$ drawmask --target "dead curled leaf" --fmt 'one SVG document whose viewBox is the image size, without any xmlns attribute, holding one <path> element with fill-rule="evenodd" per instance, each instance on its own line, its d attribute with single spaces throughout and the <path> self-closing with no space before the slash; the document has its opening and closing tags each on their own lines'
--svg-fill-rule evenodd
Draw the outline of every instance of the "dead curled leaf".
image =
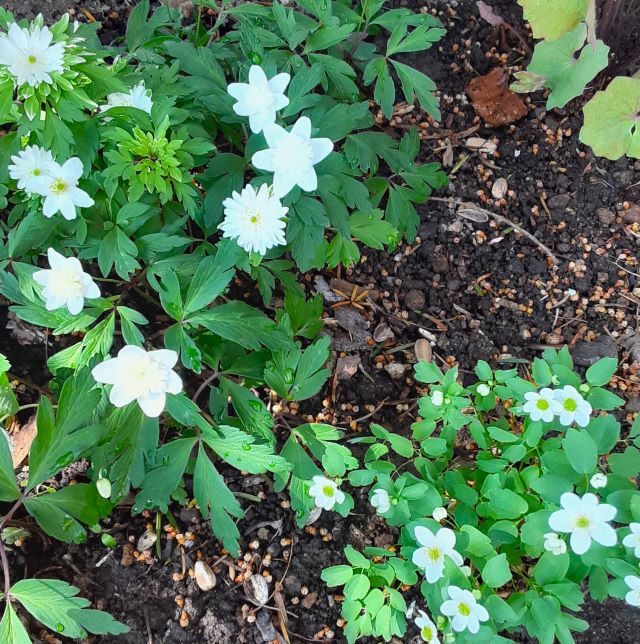
<svg viewBox="0 0 640 644">
<path fill-rule="evenodd" d="M 476 3 L 480 16 L 487 22 L 492 26 L 497 27 L 505 23 L 504 22 L 503 18 L 494 12 L 493 8 L 481 0 L 478 0 Z"/>
<path fill-rule="evenodd" d="M 26 458 L 30 450 L 33 441 L 37 433 L 36 416 L 34 415 L 23 425 L 11 434 L 11 447 L 12 463 L 14 469 L 20 466 Z"/>
<path fill-rule="evenodd" d="M 522 99 L 508 88 L 509 71 L 503 68 L 497 67 L 486 75 L 473 78 L 467 86 L 466 91 L 470 98 L 474 108 L 488 126 L 497 127 L 515 122 L 527 115 L 528 111 L 526 106 Z"/>
</svg>

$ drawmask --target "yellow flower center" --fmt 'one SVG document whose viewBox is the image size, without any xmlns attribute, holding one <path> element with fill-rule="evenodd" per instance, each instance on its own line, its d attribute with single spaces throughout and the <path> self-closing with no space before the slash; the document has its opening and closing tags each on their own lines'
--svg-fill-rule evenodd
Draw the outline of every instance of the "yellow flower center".
<svg viewBox="0 0 640 644">
<path fill-rule="evenodd" d="M 431 628 L 427 626 L 424 626 L 421 631 L 421 634 L 424 640 L 430 641 L 433 637 L 433 632 Z"/>
<path fill-rule="evenodd" d="M 37 62 L 37 59 L 35 55 L 32 54 L 28 56 L 28 59 L 27 59 L 30 64 L 33 64 Z"/>
<path fill-rule="evenodd" d="M 66 183 L 60 179 L 55 179 L 52 183 L 50 188 L 53 193 L 58 195 L 62 194 L 66 191 L 68 187 Z"/>
<path fill-rule="evenodd" d="M 36 177 L 40 176 L 41 173 L 39 169 L 37 168 L 35 168 L 32 173 L 32 175 Z"/>
<path fill-rule="evenodd" d="M 466 617 L 470 616 L 471 612 L 471 610 L 469 606 L 465 603 L 461 601 L 458 605 L 458 610 L 459 614 L 465 617 Z"/>
<path fill-rule="evenodd" d="M 577 408 L 577 404 L 575 400 L 571 398 L 566 398 L 564 401 L 563 405 L 564 409 L 570 412 L 574 412 Z"/>
<path fill-rule="evenodd" d="M 330 486 L 327 485 L 322 488 L 323 494 L 328 497 L 333 497 L 334 495 L 334 489 Z"/>
<path fill-rule="evenodd" d="M 434 547 L 430 547 L 426 548 L 427 554 L 428 557 L 431 561 L 436 562 L 440 560 L 442 555 L 440 549 L 436 546 L 432 546 Z"/>
<path fill-rule="evenodd" d="M 541 410 L 547 410 L 549 407 L 549 403 L 547 400 L 543 399 L 539 399 L 536 403 L 536 407 Z"/>
<path fill-rule="evenodd" d="M 589 517 L 581 516 L 577 518 L 575 522 L 575 526 L 578 528 L 584 529 L 588 528 L 590 524 L 590 520 L 587 518 Z"/>
</svg>

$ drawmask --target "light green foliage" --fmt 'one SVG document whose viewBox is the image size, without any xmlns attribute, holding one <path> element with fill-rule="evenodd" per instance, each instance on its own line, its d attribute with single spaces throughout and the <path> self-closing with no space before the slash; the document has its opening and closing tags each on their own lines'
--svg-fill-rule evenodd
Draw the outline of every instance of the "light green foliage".
<svg viewBox="0 0 640 644">
<path fill-rule="evenodd" d="M 586 18 L 588 8 L 590 0 L 517 0 L 519 4 L 523 7 L 524 17 L 531 25 L 534 37 L 538 39 L 554 40 L 575 29 L 578 24 Z"/>
<path fill-rule="evenodd" d="M 459 382 L 456 367 L 444 373 L 432 363 L 416 364 L 416 380 L 429 385 L 430 393 L 419 401 L 420 419 L 412 425 L 411 439 L 374 424 L 370 436 L 352 441 L 369 445 L 361 467 L 348 473 L 351 485 L 368 487 L 370 498 L 383 489 L 389 497 L 389 508 L 380 513 L 389 525 L 401 527 L 399 541 L 394 549 L 366 548 L 363 555 L 349 547 L 345 553 L 348 563 L 325 569 L 322 577 L 330 587 L 344 586 L 343 616 L 347 622 L 344 633 L 350 643 L 364 636 L 408 639 L 412 634 L 404 621 L 402 602 L 393 603 L 400 585 L 420 586 L 416 610 L 425 610 L 438 625 L 440 639 L 455 637 L 456 642 L 506 642 L 523 628 L 536 640 L 572 642 L 572 631 L 584 631 L 589 625 L 574 615 L 584 601 L 582 588 L 585 581 L 591 596 L 601 602 L 607 596 L 623 598 L 627 590 L 624 575 L 638 575 L 638 562 L 632 550 L 621 543 L 629 531 L 628 524 L 640 520 L 640 495 L 636 482 L 640 469 L 640 419 L 636 421 L 622 442 L 620 422 L 605 412 L 621 407 L 623 400 L 605 388 L 618 367 L 615 359 L 604 358 L 586 370 L 585 382 L 575 370 L 567 348 L 557 352 L 549 349 L 531 365 L 532 381 L 521 377 L 516 369 L 495 371 L 483 360 L 475 368 L 478 381 L 464 388 Z M 576 555 L 566 536 L 567 552 L 555 554 L 545 548 L 545 534 L 552 532 L 548 519 L 559 507 L 561 493 L 596 494 L 601 502 L 614 506 L 616 514 L 612 524 L 617 533 L 615 546 L 603 546 L 593 542 L 585 554 Z M 586 426 L 561 423 L 557 414 L 549 421 L 535 420 L 524 409 L 527 395 L 547 387 L 560 391 L 566 385 L 574 386 L 593 409 Z M 471 571 L 464 572 L 446 556 L 439 580 L 421 582 L 423 571 L 412 562 L 419 543 L 416 527 L 428 528 L 434 534 L 445 527 L 455 534 L 455 548 Z M 455 631 L 440 610 L 449 585 L 471 590 L 490 615 L 476 634 Z M 605 487 L 591 485 L 592 475 L 606 472 Z M 443 505 L 447 515 L 437 523 L 430 515 Z M 375 616 L 388 601 L 384 623 Z M 458 434 L 465 429 L 464 452 Z M 476 444 L 469 450 L 467 434 Z"/>
<path fill-rule="evenodd" d="M 640 158 L 640 78 L 616 77 L 604 91 L 599 91 L 584 107 L 585 122 L 580 132 L 581 142 L 592 147 L 596 154 L 615 161 L 625 155 L 635 158 Z"/>
<path fill-rule="evenodd" d="M 554 40 L 548 40 L 537 44 L 531 61 L 525 73 L 529 80 L 531 73 L 543 80 L 542 84 L 551 90 L 547 102 L 547 109 L 564 107 L 569 101 L 583 93 L 586 86 L 601 71 L 607 66 L 609 48 L 601 41 L 596 41 L 595 48 L 586 43 L 587 29 L 585 23 L 580 23 L 575 29 Z M 514 84 L 511 88 L 519 91 L 523 89 L 522 85 Z M 525 86 L 523 91 L 531 91 Z"/>
</svg>

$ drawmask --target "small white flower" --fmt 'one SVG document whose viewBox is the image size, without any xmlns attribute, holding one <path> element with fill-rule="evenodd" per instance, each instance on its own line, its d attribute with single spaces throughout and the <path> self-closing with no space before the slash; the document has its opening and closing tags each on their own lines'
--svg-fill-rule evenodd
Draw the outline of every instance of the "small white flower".
<svg viewBox="0 0 640 644">
<path fill-rule="evenodd" d="M 598 489 L 606 487 L 608 480 L 607 476 L 602 473 L 597 473 L 592 476 L 590 480 L 590 484 L 593 488 Z"/>
<path fill-rule="evenodd" d="M 223 232 L 224 237 L 235 239 L 239 246 L 249 252 L 254 252 L 264 255 L 267 250 L 278 245 L 284 245 L 286 241 L 284 232 L 286 225 L 282 218 L 288 213 L 288 207 L 283 207 L 279 199 L 271 194 L 267 185 L 263 184 L 257 191 L 250 185 L 245 186 L 241 193 L 233 192 L 231 198 L 227 198 L 223 202 L 225 218 L 219 227 Z"/>
<path fill-rule="evenodd" d="M 312 478 L 313 483 L 309 490 L 309 494 L 314 500 L 315 506 L 325 510 L 331 510 L 336 503 L 341 504 L 345 499 L 345 494 L 339 488 L 336 482 L 323 476 L 317 475 Z"/>
<path fill-rule="evenodd" d="M 273 188 L 276 196 L 282 197 L 289 193 L 296 185 L 305 191 L 314 191 L 317 187 L 317 177 L 314 166 L 328 156 L 333 149 L 333 142 L 327 138 L 311 138 L 311 121 L 306 117 L 300 117 L 289 132 L 275 123 L 265 125 L 263 132 L 269 148 L 255 153 L 252 158 L 252 162 L 255 167 L 274 173 Z"/>
<path fill-rule="evenodd" d="M 166 394 L 178 394 L 182 389 L 182 382 L 178 374 L 173 371 L 178 359 L 176 351 L 164 349 L 147 351 L 139 346 L 127 345 L 120 350 L 117 357 L 109 359 L 97 365 L 92 371 L 93 378 L 100 383 L 113 385 L 109 395 L 110 402 L 117 407 L 123 407 L 136 400 L 144 413 L 150 417 L 158 417 L 164 409 L 166 401 Z"/>
<path fill-rule="evenodd" d="M 20 86 L 26 83 L 31 86 L 36 86 L 43 82 L 47 84 L 53 84 L 51 74 L 55 72 L 61 73 L 64 69 L 64 45 L 60 43 L 52 44 L 53 35 L 48 27 L 33 26 L 29 29 L 20 27 L 13 22 L 9 27 L 8 33 L 0 34 L 0 66 L 6 66 L 8 71 L 15 79 L 16 85 Z"/>
<path fill-rule="evenodd" d="M 438 637 L 436 625 L 434 623 L 424 611 L 419 610 L 419 615 L 415 620 L 415 624 L 420 630 L 421 639 L 429 644 L 440 644 L 440 641 Z"/>
<path fill-rule="evenodd" d="M 631 533 L 625 536 L 622 542 L 625 547 L 632 548 L 634 549 L 634 555 L 636 558 L 640 558 L 640 523 L 633 522 L 629 524 L 629 526 Z"/>
<path fill-rule="evenodd" d="M 80 261 L 74 257 L 66 258 L 51 247 L 47 252 L 50 269 L 36 271 L 33 275 L 33 279 L 43 287 L 42 294 L 45 301 L 45 309 L 54 310 L 64 307 L 73 315 L 79 314 L 83 307 L 85 298 L 91 299 L 100 297 L 100 292 L 92 277 L 83 271 Z"/>
<path fill-rule="evenodd" d="M 371 500 L 371 505 L 376 509 L 378 514 L 383 514 L 389 511 L 391 506 L 390 499 L 388 492 L 381 488 L 373 490 L 373 494 Z"/>
<path fill-rule="evenodd" d="M 112 93 L 107 96 L 107 104 L 99 106 L 102 113 L 114 107 L 134 107 L 150 114 L 153 104 L 150 91 L 145 88 L 144 82 L 140 82 L 127 92 L 118 92 Z"/>
<path fill-rule="evenodd" d="M 48 177 L 55 169 L 57 165 L 54 160 L 50 151 L 44 149 L 34 145 L 28 146 L 17 154 L 10 157 L 13 163 L 7 167 L 11 178 L 17 181 L 18 188 L 23 190 L 29 195 L 33 194 L 43 177 Z"/>
<path fill-rule="evenodd" d="M 616 544 L 617 538 L 616 531 L 607 523 L 615 517 L 617 511 L 615 507 L 606 503 L 600 504 L 598 497 L 591 493 L 587 493 L 580 497 L 572 492 L 563 493 L 559 501 L 563 509 L 553 512 L 549 518 L 549 527 L 556 532 L 570 533 L 570 547 L 578 555 L 584 554 L 590 548 L 592 539 L 604 546 L 612 546 Z"/>
<path fill-rule="evenodd" d="M 491 391 L 491 389 L 488 384 L 484 383 L 481 383 L 477 388 L 477 392 L 479 395 L 484 397 L 489 395 Z"/>
<path fill-rule="evenodd" d="M 546 387 L 537 392 L 529 392 L 525 393 L 525 398 L 526 402 L 523 407 L 523 411 L 530 416 L 531 420 L 536 421 L 541 420 L 545 422 L 551 422 L 555 415 L 559 415 L 562 410 L 560 403 L 554 397 L 554 391 Z"/>
<path fill-rule="evenodd" d="M 560 555 L 564 554 L 567 550 L 566 542 L 560 538 L 558 534 L 554 532 L 544 533 L 544 540 L 545 538 L 544 546 L 545 550 L 551 552 L 555 555 Z"/>
<path fill-rule="evenodd" d="M 234 112 L 241 116 L 248 116 L 251 132 L 260 133 L 266 125 L 275 123 L 276 112 L 289 104 L 289 99 L 283 94 L 290 80 L 290 75 L 286 73 L 280 73 L 269 80 L 260 66 L 254 65 L 250 68 L 248 77 L 249 83 L 229 83 L 227 90 L 230 95 L 237 100 L 233 107 Z"/>
<path fill-rule="evenodd" d="M 412 558 L 412 562 L 424 571 L 426 579 L 429 583 L 433 583 L 444 576 L 445 557 L 449 557 L 459 566 L 463 565 L 463 558 L 454 548 L 456 541 L 455 533 L 450 528 L 440 528 L 435 534 L 426 527 L 418 526 L 415 530 L 415 539 L 421 547 L 414 551 Z"/>
<path fill-rule="evenodd" d="M 554 391 L 554 399 L 560 403 L 562 409 L 559 413 L 559 422 L 564 426 L 569 426 L 574 422 L 581 427 L 586 427 L 589 423 L 592 407 L 572 385 L 565 385 L 563 389 Z"/>
<path fill-rule="evenodd" d="M 625 584 L 631 589 L 625 596 L 625 601 L 630 605 L 636 607 L 640 607 L 640 577 L 633 575 L 628 575 L 624 577 Z"/>
<path fill-rule="evenodd" d="M 430 397 L 431 401 L 434 406 L 438 407 L 442 405 L 444 400 L 444 396 L 443 392 L 439 390 L 436 390 L 432 392 Z"/>
<path fill-rule="evenodd" d="M 447 592 L 450 599 L 443 602 L 440 608 L 440 612 L 451 619 L 451 625 L 453 629 L 458 632 L 466 630 L 473 634 L 479 632 L 480 622 L 484 622 L 489 619 L 489 615 L 487 611 L 482 605 L 478 603 L 471 591 L 454 586 L 448 586 Z"/>
<path fill-rule="evenodd" d="M 442 507 L 436 507 L 432 513 L 432 517 L 435 521 L 440 522 L 444 520 L 448 515 L 446 508 Z"/>
<path fill-rule="evenodd" d="M 73 157 L 61 165 L 56 163 L 50 171 L 49 175 L 33 182 L 34 191 L 44 197 L 43 204 L 43 215 L 48 218 L 59 212 L 68 220 L 76 219 L 76 207 L 91 207 L 95 201 L 84 191 L 76 186 L 83 172 L 83 165 L 79 158 Z"/>
</svg>

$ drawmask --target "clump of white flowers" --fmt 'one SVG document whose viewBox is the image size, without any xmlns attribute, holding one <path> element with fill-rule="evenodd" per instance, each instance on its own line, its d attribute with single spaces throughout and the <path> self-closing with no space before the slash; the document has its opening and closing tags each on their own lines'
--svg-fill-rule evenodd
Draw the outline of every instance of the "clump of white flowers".
<svg viewBox="0 0 640 644">
<path fill-rule="evenodd" d="M 544 533 L 544 547 L 546 551 L 551 552 L 555 555 L 561 555 L 566 553 L 567 549 L 566 542 L 560 538 L 558 534 L 554 532 Z"/>
<path fill-rule="evenodd" d="M 605 503 L 601 504 L 597 496 L 591 493 L 586 493 L 581 497 L 568 491 L 559 498 L 562 509 L 553 512 L 549 518 L 549 526 L 553 531 L 570 534 L 570 544 L 572 551 L 579 555 L 586 553 L 589 549 L 593 540 L 604 546 L 614 546 L 617 542 L 617 536 L 613 527 L 608 523 L 614 519 L 617 512 L 615 507 Z"/>
<path fill-rule="evenodd" d="M 248 83 L 232 83 L 228 85 L 227 91 L 237 101 L 232 108 L 239 116 L 248 116 L 251 132 L 260 133 L 266 125 L 275 122 L 276 112 L 289 104 L 289 100 L 284 92 L 290 80 L 290 75 L 286 73 L 280 73 L 269 80 L 261 67 L 253 64 L 249 70 Z"/>
<path fill-rule="evenodd" d="M 153 104 L 151 96 L 151 91 L 146 89 L 144 82 L 140 82 L 127 92 L 118 92 L 112 93 L 107 96 L 107 103 L 99 107 L 100 111 L 103 112 L 115 107 L 131 107 L 136 108 L 150 114 Z"/>
<path fill-rule="evenodd" d="M 123 407 L 134 401 L 138 403 L 144 414 L 150 417 L 158 417 L 164 409 L 166 402 L 166 394 L 179 394 L 182 390 L 182 380 L 173 370 L 179 357 L 175 351 L 164 349 L 147 351 L 139 346 L 127 345 L 120 350 L 117 357 L 109 359 L 97 365 L 91 372 L 96 382 L 112 385 L 109 397 L 110 402 L 117 407 Z"/>
<path fill-rule="evenodd" d="M 46 150 L 35 145 L 29 145 L 23 150 L 11 157 L 12 164 L 8 165 L 9 174 L 11 178 L 17 181 L 17 187 L 25 191 L 30 196 L 35 193 L 43 177 L 49 177 L 55 170 L 57 165 L 50 151 Z"/>
<path fill-rule="evenodd" d="M 56 73 L 62 73 L 64 69 L 64 43 L 53 43 L 53 35 L 47 26 L 32 25 L 28 28 L 24 28 L 12 23 L 9 27 L 7 33 L 0 34 L 0 63 L 14 79 L 15 85 L 20 86 L 25 84 L 34 87 L 42 83 L 50 85 L 54 82 L 52 75 Z"/>
<path fill-rule="evenodd" d="M 591 405 L 572 385 L 567 385 L 560 389 L 554 390 L 545 387 L 538 392 L 528 392 L 524 395 L 526 401 L 522 410 L 534 421 L 552 422 L 557 417 L 560 424 L 567 427 L 571 426 L 574 422 L 581 427 L 586 427 L 589 423 L 590 417 L 593 410 Z"/>
<path fill-rule="evenodd" d="M 323 476 L 317 475 L 312 478 L 312 484 L 309 490 L 309 494 L 313 499 L 316 507 L 325 510 L 331 510 L 337 504 L 343 503 L 345 499 L 345 494 L 339 488 L 338 484 L 333 480 Z"/>
<path fill-rule="evenodd" d="M 435 534 L 429 529 L 419 525 L 415 530 L 415 537 L 420 547 L 414 551 L 412 558 L 413 563 L 424 572 L 427 582 L 433 583 L 444 576 L 445 557 L 449 558 L 458 566 L 463 566 L 463 558 L 455 549 L 456 538 L 454 532 L 448 528 L 440 528 Z"/>
<path fill-rule="evenodd" d="M 450 598 L 442 603 L 440 610 L 442 614 L 449 617 L 451 621 L 451 625 L 454 631 L 459 632 L 466 630 L 473 634 L 478 633 L 480 626 L 480 622 L 486 622 L 489 618 L 488 611 L 480 604 L 479 604 L 471 591 L 454 586 L 448 586 L 447 593 Z"/>
<path fill-rule="evenodd" d="M 231 198 L 225 199 L 223 203 L 225 218 L 219 227 L 223 232 L 224 237 L 235 239 L 237 244 L 248 252 L 254 252 L 264 255 L 268 249 L 286 243 L 284 232 L 286 224 L 282 219 L 288 212 L 288 208 L 282 206 L 280 200 L 271 194 L 268 185 L 264 184 L 257 190 L 250 185 L 245 186 L 241 193 L 233 192 Z"/>
<path fill-rule="evenodd" d="M 74 257 L 66 258 L 51 247 L 47 252 L 50 268 L 37 271 L 33 274 L 33 279 L 42 286 L 42 295 L 45 300 L 45 306 L 47 310 L 54 310 L 65 307 L 73 315 L 80 313 L 84 306 L 84 298 L 92 299 L 100 297 L 100 291 L 90 275 L 83 271 L 80 261 Z"/>
</svg>

